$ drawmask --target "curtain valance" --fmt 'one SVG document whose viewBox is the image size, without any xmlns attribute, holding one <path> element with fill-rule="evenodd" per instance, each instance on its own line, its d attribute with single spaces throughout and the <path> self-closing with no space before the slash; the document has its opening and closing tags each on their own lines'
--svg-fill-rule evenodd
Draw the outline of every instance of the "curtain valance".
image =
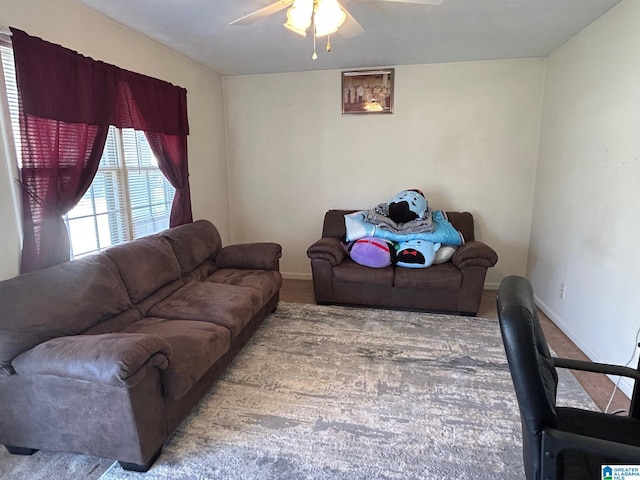
<svg viewBox="0 0 640 480">
<path fill-rule="evenodd" d="M 30 35 L 18 29 L 11 28 L 17 79 L 22 95 L 22 107 L 24 114 L 71 123 L 79 123 L 102 126 L 109 125 L 171 135 L 187 135 L 189 131 L 187 116 L 186 90 L 167 82 L 123 69 L 82 55 L 77 52 Z"/>
</svg>

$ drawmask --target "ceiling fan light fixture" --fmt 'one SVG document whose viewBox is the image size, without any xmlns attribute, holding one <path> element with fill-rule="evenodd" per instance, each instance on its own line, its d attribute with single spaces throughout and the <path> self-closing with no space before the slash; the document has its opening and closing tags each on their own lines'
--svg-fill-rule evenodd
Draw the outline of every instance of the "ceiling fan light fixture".
<svg viewBox="0 0 640 480">
<path fill-rule="evenodd" d="M 325 36 L 337 32 L 338 28 L 346 21 L 346 13 L 337 0 L 316 0 L 314 11 L 314 16 L 315 34 L 318 36 Z"/>
<path fill-rule="evenodd" d="M 287 11 L 287 22 L 283 25 L 290 30 L 302 36 L 306 36 L 306 31 L 311 24 L 312 20 L 314 5 L 313 0 L 295 0 L 292 6 Z"/>
</svg>

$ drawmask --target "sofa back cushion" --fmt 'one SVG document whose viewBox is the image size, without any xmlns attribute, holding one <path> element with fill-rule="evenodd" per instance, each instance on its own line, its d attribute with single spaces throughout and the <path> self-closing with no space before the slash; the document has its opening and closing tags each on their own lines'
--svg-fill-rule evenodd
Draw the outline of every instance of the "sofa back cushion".
<svg viewBox="0 0 640 480">
<path fill-rule="evenodd" d="M 467 242 L 475 240 L 474 231 L 474 222 L 472 214 L 468 212 L 446 212 L 447 217 L 449 221 L 453 226 L 457 230 L 462 233 L 465 242 Z"/>
<path fill-rule="evenodd" d="M 103 254 L 68 262 L 42 270 L 22 275 L 0 282 L 0 374 L 12 374 L 11 361 L 19 354 L 41 343 L 56 337 L 74 335 L 133 307 L 116 266 Z"/>
<path fill-rule="evenodd" d="M 150 235 L 128 242 L 110 247 L 105 253 L 117 267 L 133 303 L 138 304 L 164 286 L 172 282 L 176 283 L 175 289 L 179 288 L 182 284 L 174 281 L 181 277 L 179 264 L 169 242 L 163 237 L 159 235 Z"/>
<path fill-rule="evenodd" d="M 222 244 L 220 235 L 216 227 L 210 222 L 206 220 L 199 220 L 192 223 L 183 225 L 167 230 L 163 231 L 160 235 L 167 239 L 171 245 L 180 266 L 182 274 L 186 275 L 192 272 L 208 260 L 212 259 L 221 249 Z M 215 267 L 212 261 L 210 266 Z M 209 276 L 213 271 L 208 272 Z"/>
<path fill-rule="evenodd" d="M 356 210 L 330 210 L 326 212 L 323 225 L 322 236 L 324 238 L 332 237 L 344 241 L 346 236 L 346 231 L 344 217 L 345 214 L 353 213 Z"/>
<path fill-rule="evenodd" d="M 330 210 L 326 212 L 323 225 L 322 238 L 331 237 L 345 241 L 346 232 L 344 218 L 345 214 L 353 213 L 356 210 Z M 474 225 L 473 216 L 467 212 L 446 212 L 446 216 L 455 229 L 461 232 L 464 238 L 465 242 L 475 240 L 474 233 Z"/>
</svg>

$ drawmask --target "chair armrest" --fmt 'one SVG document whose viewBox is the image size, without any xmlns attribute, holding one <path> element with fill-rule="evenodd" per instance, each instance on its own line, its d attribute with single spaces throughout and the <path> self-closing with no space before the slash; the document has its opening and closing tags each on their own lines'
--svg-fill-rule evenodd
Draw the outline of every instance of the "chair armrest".
<svg viewBox="0 0 640 480">
<path fill-rule="evenodd" d="M 629 367 L 617 365 L 613 365 L 580 360 L 552 357 L 555 367 L 598 373 L 628 377 L 640 382 L 640 371 Z"/>
<path fill-rule="evenodd" d="M 282 246 L 276 243 L 266 242 L 262 243 L 253 243 L 229 245 L 222 248 L 213 260 L 218 268 L 226 268 L 256 270 L 279 270 L 279 260 L 282 254 Z"/>
<path fill-rule="evenodd" d="M 473 266 L 492 267 L 497 263 L 498 257 L 496 252 L 489 246 L 482 242 L 473 240 L 466 243 L 457 249 L 452 258 L 453 264 L 460 269 Z"/>
<path fill-rule="evenodd" d="M 325 237 L 317 241 L 307 249 L 307 256 L 311 259 L 323 259 L 329 261 L 332 266 L 338 265 L 344 261 L 347 256 L 347 253 L 342 243 L 337 238 L 329 237 Z"/>
<path fill-rule="evenodd" d="M 138 383 L 150 366 L 163 370 L 168 367 L 172 352 L 171 347 L 166 339 L 159 336 L 144 334 L 113 333 L 95 335 L 78 335 L 54 338 L 35 347 L 21 354 L 13 360 L 12 365 L 18 374 L 49 375 L 106 384 L 121 387 L 130 387 Z"/>
</svg>

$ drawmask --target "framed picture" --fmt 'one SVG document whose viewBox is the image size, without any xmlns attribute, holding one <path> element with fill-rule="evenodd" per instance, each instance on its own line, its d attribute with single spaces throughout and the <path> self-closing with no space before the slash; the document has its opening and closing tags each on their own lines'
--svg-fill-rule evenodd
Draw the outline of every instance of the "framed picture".
<svg viewBox="0 0 640 480">
<path fill-rule="evenodd" d="M 389 114 L 393 113 L 394 69 L 374 69 L 376 70 L 342 71 L 342 114 Z"/>
</svg>

